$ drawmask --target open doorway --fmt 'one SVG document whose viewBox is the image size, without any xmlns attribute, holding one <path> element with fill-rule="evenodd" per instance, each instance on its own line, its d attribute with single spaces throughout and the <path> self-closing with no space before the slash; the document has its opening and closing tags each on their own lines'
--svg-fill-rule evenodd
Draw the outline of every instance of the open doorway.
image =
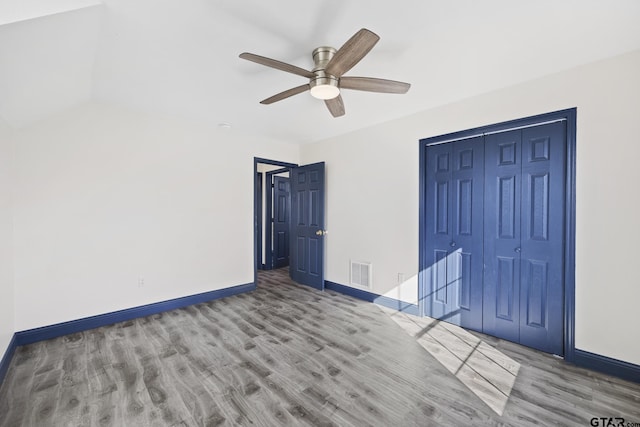
<svg viewBox="0 0 640 427">
<path fill-rule="evenodd" d="M 258 270 L 268 269 L 289 264 L 289 275 L 295 282 L 321 290 L 324 289 L 324 240 L 327 232 L 324 228 L 325 220 L 325 163 L 321 162 L 299 166 L 295 164 L 254 157 L 254 282 L 258 283 Z"/>
<path fill-rule="evenodd" d="M 289 178 L 291 169 L 298 166 L 294 164 L 268 159 L 254 158 L 254 175 L 255 179 L 254 192 L 254 262 L 255 278 L 257 282 L 257 271 L 283 267 L 288 266 L 289 262 L 290 210 L 291 206 Z"/>
<path fill-rule="evenodd" d="M 271 192 L 266 192 L 266 198 L 265 221 L 267 225 L 265 236 L 265 246 L 266 250 L 265 257 L 265 269 L 277 269 L 289 266 L 290 258 L 291 195 L 290 186 L 290 172 L 287 167 L 286 169 L 279 169 L 265 174 L 267 187 L 271 186 Z"/>
</svg>

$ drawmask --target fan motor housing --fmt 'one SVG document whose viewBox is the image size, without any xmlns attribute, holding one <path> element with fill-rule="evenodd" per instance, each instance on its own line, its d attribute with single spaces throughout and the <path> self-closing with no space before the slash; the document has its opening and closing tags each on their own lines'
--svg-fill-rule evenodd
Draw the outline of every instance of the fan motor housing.
<svg viewBox="0 0 640 427">
<path fill-rule="evenodd" d="M 332 59 L 336 52 L 337 52 L 335 48 L 330 47 L 326 46 L 322 46 L 317 48 L 313 50 L 312 55 L 314 62 L 315 66 L 312 71 L 313 72 L 320 70 L 324 70 L 328 62 Z"/>
</svg>

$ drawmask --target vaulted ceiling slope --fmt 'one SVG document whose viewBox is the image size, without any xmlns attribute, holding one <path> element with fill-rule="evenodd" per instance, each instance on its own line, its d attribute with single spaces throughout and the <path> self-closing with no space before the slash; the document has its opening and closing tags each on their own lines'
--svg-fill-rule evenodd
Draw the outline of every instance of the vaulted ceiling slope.
<svg viewBox="0 0 640 427">
<path fill-rule="evenodd" d="M 539 0 L 533 1 L 485 0 L 362 2 L 355 0 L 276 0 L 268 3 L 260 0 L 57 0 L 6 0 L 0 8 L 0 116 L 14 127 L 24 126 L 58 111 L 93 100 L 145 111 L 213 123 L 227 122 L 244 131 L 297 143 L 319 140 L 594 61 L 640 49 L 640 2 L 636 0 Z M 323 103 L 305 93 L 268 106 L 258 104 L 261 99 L 306 82 L 303 78 L 238 59 L 238 54 L 246 51 L 277 59 L 308 69 L 312 67 L 311 51 L 324 44 L 338 48 L 362 26 L 376 32 L 382 39 L 349 74 L 412 82 L 412 88 L 405 96 L 343 90 L 346 116 L 332 119 Z"/>
</svg>

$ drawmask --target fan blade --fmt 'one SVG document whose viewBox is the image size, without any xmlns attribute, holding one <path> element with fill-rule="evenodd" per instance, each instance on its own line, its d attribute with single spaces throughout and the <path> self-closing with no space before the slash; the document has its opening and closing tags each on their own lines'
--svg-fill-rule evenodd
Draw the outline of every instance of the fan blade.
<svg viewBox="0 0 640 427">
<path fill-rule="evenodd" d="M 343 100 L 340 94 L 333 99 L 325 100 L 326 105 L 333 117 L 339 117 L 345 115 L 345 110 Z"/>
<path fill-rule="evenodd" d="M 411 85 L 408 83 L 390 80 L 376 78 L 362 77 L 342 77 L 339 82 L 339 87 L 342 89 L 348 89 L 374 92 L 403 94 L 407 92 Z"/>
<path fill-rule="evenodd" d="M 379 41 L 380 37 L 374 33 L 368 30 L 363 28 L 353 36 L 340 48 L 329 62 L 325 68 L 325 73 L 338 77 L 340 77 L 358 63 L 373 47 Z"/>
<path fill-rule="evenodd" d="M 274 103 L 306 91 L 310 89 L 310 84 L 306 84 L 296 87 L 292 88 L 277 94 L 261 101 L 260 103 L 266 105 Z"/>
<path fill-rule="evenodd" d="M 245 52 L 239 55 L 240 58 L 247 60 L 266 66 L 305 77 L 310 78 L 314 78 L 315 74 L 310 71 L 305 70 L 299 67 L 269 58 Z"/>
</svg>

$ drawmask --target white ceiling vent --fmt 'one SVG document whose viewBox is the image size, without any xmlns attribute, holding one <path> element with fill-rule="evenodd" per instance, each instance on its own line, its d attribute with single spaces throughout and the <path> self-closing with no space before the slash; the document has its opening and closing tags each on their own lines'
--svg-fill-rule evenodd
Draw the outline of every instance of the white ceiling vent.
<svg viewBox="0 0 640 427">
<path fill-rule="evenodd" d="M 367 288 L 371 288 L 371 273 L 372 268 L 371 263 L 367 263 L 361 262 L 351 261 L 350 276 L 350 284 Z"/>
</svg>

